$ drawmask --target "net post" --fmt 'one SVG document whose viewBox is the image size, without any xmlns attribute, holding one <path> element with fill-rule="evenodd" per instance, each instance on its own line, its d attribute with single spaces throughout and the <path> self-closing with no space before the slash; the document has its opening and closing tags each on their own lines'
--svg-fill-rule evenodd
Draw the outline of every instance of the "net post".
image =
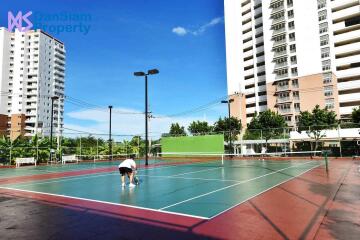
<svg viewBox="0 0 360 240">
<path fill-rule="evenodd" d="M 327 151 L 324 151 L 324 158 L 326 171 L 328 174 L 328 155 Z"/>
<path fill-rule="evenodd" d="M 224 165 L 224 155 L 226 154 L 221 154 L 221 164 Z"/>
</svg>

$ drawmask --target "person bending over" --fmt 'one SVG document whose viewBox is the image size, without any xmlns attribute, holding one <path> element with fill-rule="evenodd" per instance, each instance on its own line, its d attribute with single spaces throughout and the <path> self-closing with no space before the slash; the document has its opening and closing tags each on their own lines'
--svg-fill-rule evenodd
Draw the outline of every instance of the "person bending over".
<svg viewBox="0 0 360 240">
<path fill-rule="evenodd" d="M 125 176 L 126 174 L 129 178 L 130 184 L 129 182 L 129 187 L 133 187 L 137 185 L 134 184 L 134 176 L 136 169 L 136 164 L 134 160 L 134 156 L 130 156 L 130 157 L 119 164 L 119 171 L 121 175 L 122 188 L 126 186 L 125 181 Z"/>
</svg>

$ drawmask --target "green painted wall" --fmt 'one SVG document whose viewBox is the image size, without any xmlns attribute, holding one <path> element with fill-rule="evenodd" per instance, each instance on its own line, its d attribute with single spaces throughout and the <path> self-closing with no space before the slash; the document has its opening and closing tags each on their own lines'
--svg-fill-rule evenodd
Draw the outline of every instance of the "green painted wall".
<svg viewBox="0 0 360 240">
<path fill-rule="evenodd" d="M 161 147 L 163 153 L 169 152 L 190 153 L 224 153 L 224 135 L 212 135 L 192 136 L 170 137 L 165 137 L 161 138 Z"/>
</svg>

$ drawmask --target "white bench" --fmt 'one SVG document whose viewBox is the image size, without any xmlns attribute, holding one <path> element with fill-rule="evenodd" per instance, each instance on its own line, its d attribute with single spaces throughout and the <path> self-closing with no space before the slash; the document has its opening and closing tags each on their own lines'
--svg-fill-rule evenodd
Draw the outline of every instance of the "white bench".
<svg viewBox="0 0 360 240">
<path fill-rule="evenodd" d="M 62 156 L 62 164 L 65 164 L 67 162 L 77 162 L 77 164 L 79 160 L 78 159 L 76 156 L 77 155 L 68 155 L 66 156 Z"/>
<path fill-rule="evenodd" d="M 27 158 L 17 158 L 15 159 L 16 167 L 20 167 L 21 164 L 35 164 L 36 167 L 36 162 L 37 162 L 34 157 L 29 157 Z"/>
</svg>

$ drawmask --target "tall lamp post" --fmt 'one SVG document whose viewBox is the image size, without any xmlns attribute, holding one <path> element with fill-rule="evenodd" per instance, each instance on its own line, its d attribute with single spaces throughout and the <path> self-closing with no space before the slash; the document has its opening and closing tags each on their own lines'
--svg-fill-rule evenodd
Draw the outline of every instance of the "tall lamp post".
<svg viewBox="0 0 360 240">
<path fill-rule="evenodd" d="M 51 115 L 50 132 L 50 162 L 52 165 L 53 150 L 54 152 L 53 145 L 53 119 L 54 105 L 54 101 L 59 99 L 59 97 L 58 96 L 54 96 L 52 97 L 51 98 Z"/>
<path fill-rule="evenodd" d="M 231 129 L 232 131 L 231 126 L 231 110 L 230 105 L 234 100 L 235 99 L 231 99 L 227 100 L 224 100 L 220 102 L 223 103 L 228 104 L 228 118 L 229 124 L 228 122 L 229 138 L 229 152 L 231 155 L 232 151 L 232 141 L 231 137 L 232 139 Z"/>
<path fill-rule="evenodd" d="M 149 69 L 147 73 L 143 72 L 134 72 L 134 75 L 138 77 L 143 76 L 145 76 L 145 165 L 148 165 L 148 75 L 151 75 L 158 74 L 160 70 L 154 69 L 150 70 Z"/>
<path fill-rule="evenodd" d="M 111 106 L 108 106 L 109 110 L 109 159 L 111 162 L 112 158 L 112 110 L 113 106 L 109 105 Z"/>
</svg>

